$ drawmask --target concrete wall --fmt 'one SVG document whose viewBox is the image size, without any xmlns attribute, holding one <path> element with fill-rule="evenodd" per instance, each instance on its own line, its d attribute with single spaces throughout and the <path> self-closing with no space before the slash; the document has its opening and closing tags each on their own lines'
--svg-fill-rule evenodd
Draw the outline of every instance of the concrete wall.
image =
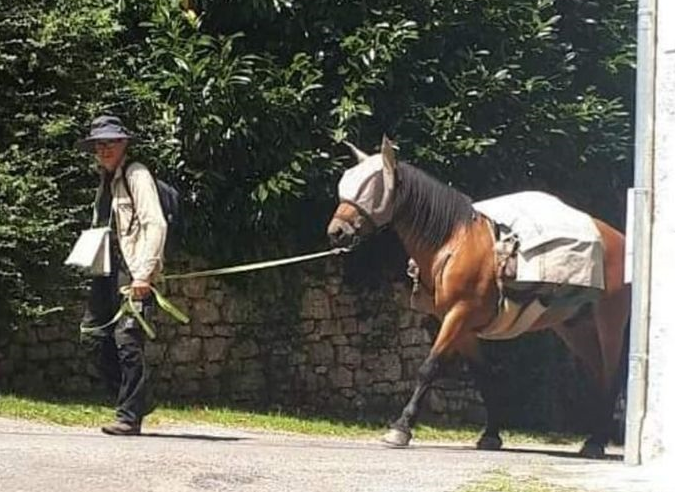
<svg viewBox="0 0 675 492">
<path fill-rule="evenodd" d="M 650 460 L 668 454 L 675 460 L 675 367 L 675 318 L 673 311 L 675 296 L 674 282 L 675 278 L 675 31 L 672 24 L 675 17 L 675 1 L 659 1 L 657 19 L 657 63 L 655 141 L 654 212 L 652 258 L 647 403 L 647 410 L 642 439 L 642 455 L 645 460 Z"/>
</svg>

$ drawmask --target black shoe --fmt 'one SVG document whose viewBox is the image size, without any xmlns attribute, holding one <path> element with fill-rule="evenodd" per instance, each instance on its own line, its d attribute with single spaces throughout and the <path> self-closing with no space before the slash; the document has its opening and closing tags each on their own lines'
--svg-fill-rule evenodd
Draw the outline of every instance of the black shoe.
<svg viewBox="0 0 675 492">
<path fill-rule="evenodd" d="M 102 432 L 109 435 L 122 436 L 135 436 L 140 434 L 141 427 L 140 424 L 132 424 L 124 422 L 115 422 L 115 423 L 104 426 L 101 428 Z"/>
</svg>

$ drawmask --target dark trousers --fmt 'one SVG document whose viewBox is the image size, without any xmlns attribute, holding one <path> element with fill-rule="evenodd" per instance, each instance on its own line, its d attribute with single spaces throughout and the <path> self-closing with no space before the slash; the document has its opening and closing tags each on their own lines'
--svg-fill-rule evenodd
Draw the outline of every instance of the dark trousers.
<svg viewBox="0 0 675 492">
<path fill-rule="evenodd" d="M 116 397 L 116 416 L 118 421 L 133 424 L 140 424 L 144 416 L 152 410 L 149 393 L 149 370 L 145 362 L 144 347 L 145 335 L 142 328 L 133 316 L 124 316 L 115 324 L 98 330 L 86 331 L 82 334 L 82 341 L 100 375 L 110 390 Z M 110 321 L 118 311 L 122 299 L 118 291 L 117 274 L 107 277 L 97 277 L 93 279 L 82 323 L 84 328 L 100 326 Z M 151 297 L 141 301 L 134 301 L 136 309 L 147 319 L 152 304 Z"/>
</svg>

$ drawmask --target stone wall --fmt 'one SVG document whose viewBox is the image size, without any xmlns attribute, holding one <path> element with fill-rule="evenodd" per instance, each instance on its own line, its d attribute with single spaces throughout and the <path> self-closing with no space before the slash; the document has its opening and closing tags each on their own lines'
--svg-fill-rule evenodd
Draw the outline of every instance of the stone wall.
<svg viewBox="0 0 675 492">
<path fill-rule="evenodd" d="M 412 390 L 418 368 L 427 354 L 438 323 L 408 308 L 409 286 L 405 279 L 386 281 L 375 287 L 359 287 L 345 282 L 341 260 L 317 262 L 310 267 L 227 278 L 175 281 L 164 287 L 171 300 L 192 318 L 190 325 L 181 325 L 159 312 L 155 318 L 159 338 L 147 345 L 147 356 L 152 367 L 157 395 L 164 398 L 216 399 L 230 405 L 268 409 L 298 410 L 325 415 L 338 415 L 354 419 L 390 419 L 397 416 Z M 84 359 L 78 344 L 77 321 L 67 322 L 66 318 L 77 319 L 79 305 L 60 323 L 26 328 L 0 339 L 0 389 L 22 392 L 56 391 L 62 394 L 88 393 L 97 389 L 94 372 Z M 423 419 L 439 422 L 482 422 L 485 411 L 465 367 L 457 361 L 446 366 L 443 377 L 430 392 Z M 555 428 L 566 427 L 570 419 L 556 385 L 547 385 L 544 393 L 549 400 L 529 411 L 538 418 L 523 420 Z M 548 367 L 546 373 L 570 371 L 570 360 L 562 357 L 559 364 Z M 536 391 L 516 381 L 516 398 L 521 399 Z M 526 366 L 520 380 L 531 379 L 531 368 Z M 545 361 L 556 359 L 547 353 Z"/>
</svg>

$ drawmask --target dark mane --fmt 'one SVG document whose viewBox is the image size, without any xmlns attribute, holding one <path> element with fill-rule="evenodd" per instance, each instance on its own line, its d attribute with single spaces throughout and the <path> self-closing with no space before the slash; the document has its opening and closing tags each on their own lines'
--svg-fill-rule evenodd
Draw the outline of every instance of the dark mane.
<svg viewBox="0 0 675 492">
<path fill-rule="evenodd" d="M 467 224 L 473 220 L 474 212 L 471 199 L 462 193 L 439 181 L 420 169 L 399 161 L 397 168 L 397 178 L 395 196 L 394 221 L 405 229 L 413 243 L 438 248 L 442 245 L 458 224 Z"/>
</svg>

